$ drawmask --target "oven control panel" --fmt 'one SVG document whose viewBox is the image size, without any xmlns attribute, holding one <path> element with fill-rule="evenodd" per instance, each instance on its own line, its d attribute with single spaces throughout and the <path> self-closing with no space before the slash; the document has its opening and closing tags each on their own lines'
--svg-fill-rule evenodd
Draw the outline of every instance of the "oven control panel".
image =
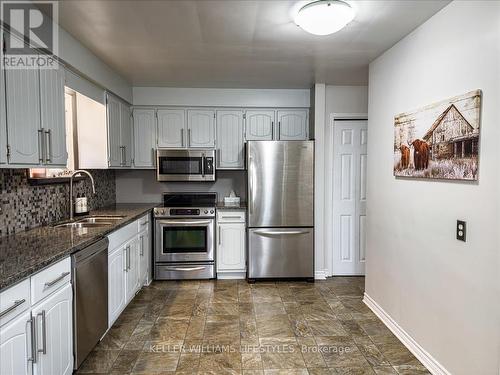
<svg viewBox="0 0 500 375">
<path fill-rule="evenodd" d="M 157 217 L 215 217 L 215 208 L 213 207 L 167 207 L 155 207 L 154 210 L 154 216 Z"/>
</svg>

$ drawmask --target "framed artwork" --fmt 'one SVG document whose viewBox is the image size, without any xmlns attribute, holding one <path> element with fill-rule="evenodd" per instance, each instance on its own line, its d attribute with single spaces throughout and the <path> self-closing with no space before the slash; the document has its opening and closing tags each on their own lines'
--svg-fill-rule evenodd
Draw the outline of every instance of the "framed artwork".
<svg viewBox="0 0 500 375">
<path fill-rule="evenodd" d="M 394 118 L 394 176 L 399 177 L 423 178 L 432 179 L 470 180 L 474 181 L 478 179 L 480 124 L 481 104 L 482 94 L 480 89 L 412 111 L 399 114 Z"/>
</svg>

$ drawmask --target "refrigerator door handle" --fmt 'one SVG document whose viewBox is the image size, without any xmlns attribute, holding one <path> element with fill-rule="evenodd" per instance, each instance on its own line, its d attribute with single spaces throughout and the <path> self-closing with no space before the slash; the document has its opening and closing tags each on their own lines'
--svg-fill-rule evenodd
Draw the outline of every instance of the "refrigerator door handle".
<svg viewBox="0 0 500 375">
<path fill-rule="evenodd" d="M 248 158 L 248 168 L 249 182 L 248 180 L 249 195 L 248 200 L 249 198 L 249 214 L 253 214 L 254 199 L 253 198 L 253 173 L 252 158 L 250 155 Z"/>
<path fill-rule="evenodd" d="M 255 234 L 262 235 L 295 235 L 306 234 L 310 233 L 310 231 L 254 231 Z"/>
</svg>

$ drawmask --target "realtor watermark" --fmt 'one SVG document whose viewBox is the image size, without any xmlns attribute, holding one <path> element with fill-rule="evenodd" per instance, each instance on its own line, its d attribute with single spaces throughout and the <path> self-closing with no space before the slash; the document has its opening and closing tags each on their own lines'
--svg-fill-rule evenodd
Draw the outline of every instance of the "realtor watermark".
<svg viewBox="0 0 500 375">
<path fill-rule="evenodd" d="M 58 63 L 57 59 L 59 44 L 57 20 L 58 20 L 58 1 L 38 1 L 6 0 L 1 2 L 0 17 L 3 24 L 2 33 L 3 46 L 2 51 L 2 68 L 7 69 L 58 69 Z"/>
</svg>

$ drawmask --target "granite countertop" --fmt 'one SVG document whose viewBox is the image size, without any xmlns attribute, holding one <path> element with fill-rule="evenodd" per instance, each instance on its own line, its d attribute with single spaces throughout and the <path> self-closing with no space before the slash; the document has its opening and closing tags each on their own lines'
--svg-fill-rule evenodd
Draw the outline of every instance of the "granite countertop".
<svg viewBox="0 0 500 375">
<path fill-rule="evenodd" d="M 240 202 L 240 205 L 236 206 L 225 206 L 223 202 L 217 202 L 216 207 L 218 209 L 237 210 L 246 210 L 247 206 L 247 203 L 245 202 Z"/>
<path fill-rule="evenodd" d="M 110 226 L 90 228 L 76 228 L 44 226 L 0 238 L 0 290 L 7 288 L 36 272 L 65 257 L 86 247 L 121 227 L 125 226 L 151 210 L 158 204 L 117 204 L 92 211 L 89 216 L 118 215 L 126 217 L 116 221 Z"/>
</svg>

